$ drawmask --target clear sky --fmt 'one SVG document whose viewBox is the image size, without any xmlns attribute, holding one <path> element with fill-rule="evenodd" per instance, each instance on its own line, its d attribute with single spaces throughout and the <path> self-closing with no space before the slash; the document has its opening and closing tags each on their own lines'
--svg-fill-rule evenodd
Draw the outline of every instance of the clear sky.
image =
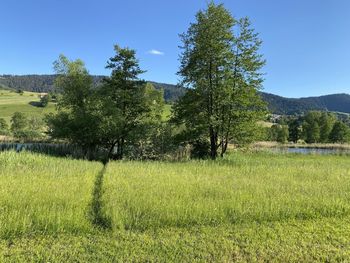
<svg viewBox="0 0 350 263">
<path fill-rule="evenodd" d="M 84 61 L 91 74 L 110 74 L 104 67 L 106 62 L 113 54 L 113 45 L 116 43 L 136 49 L 142 68 L 148 71 L 142 78 L 167 83 L 177 83 L 178 58 L 180 41 L 178 34 L 184 32 L 194 19 L 195 13 L 206 6 L 206 0 L 42 0 L 0 0 L 0 74 L 53 74 L 52 63 L 61 52 L 72 59 L 80 58 Z M 261 51 L 266 59 L 264 91 L 288 97 L 297 97 L 335 93 L 350 93 L 350 0 L 223 0 L 216 3 L 224 3 L 235 17 L 249 16 L 264 42 Z"/>
</svg>

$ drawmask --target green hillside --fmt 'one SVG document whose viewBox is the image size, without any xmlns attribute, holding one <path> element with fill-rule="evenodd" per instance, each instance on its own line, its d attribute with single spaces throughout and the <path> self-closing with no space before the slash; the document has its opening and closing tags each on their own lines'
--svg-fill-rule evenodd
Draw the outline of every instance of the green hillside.
<svg viewBox="0 0 350 263">
<path fill-rule="evenodd" d="M 39 93 L 29 92 L 24 92 L 22 95 L 12 90 L 0 89 L 0 118 L 4 118 L 10 124 L 10 119 L 14 112 L 22 112 L 29 116 L 39 116 L 43 117 L 47 113 L 52 112 L 55 108 L 55 104 L 51 103 L 45 108 L 37 106 L 40 100 Z"/>
</svg>

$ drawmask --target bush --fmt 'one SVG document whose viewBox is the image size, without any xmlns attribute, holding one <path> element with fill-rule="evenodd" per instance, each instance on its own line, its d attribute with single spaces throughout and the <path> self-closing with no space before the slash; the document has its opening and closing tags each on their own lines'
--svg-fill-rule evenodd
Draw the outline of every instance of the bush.
<svg viewBox="0 0 350 263">
<path fill-rule="evenodd" d="M 203 139 L 199 139 L 194 141 L 191 143 L 192 148 L 191 149 L 191 158 L 198 159 L 205 159 L 209 157 L 210 155 L 210 145 L 208 140 Z"/>
<path fill-rule="evenodd" d="M 40 103 L 41 107 L 46 107 L 48 104 L 50 100 L 50 99 L 49 95 L 43 95 L 45 96 L 41 96 L 40 99 Z"/>
<path fill-rule="evenodd" d="M 9 135 L 9 127 L 6 121 L 4 120 L 6 119 L 0 118 L 0 135 Z"/>
</svg>

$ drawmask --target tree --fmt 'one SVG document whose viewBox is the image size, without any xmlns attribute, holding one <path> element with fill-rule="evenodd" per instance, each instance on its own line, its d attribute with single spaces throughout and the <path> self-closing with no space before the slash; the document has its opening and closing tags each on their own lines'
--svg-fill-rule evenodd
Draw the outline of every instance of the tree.
<svg viewBox="0 0 350 263">
<path fill-rule="evenodd" d="M 283 143 L 287 143 L 289 138 L 289 133 L 288 126 L 286 125 L 281 125 L 279 128 L 278 132 L 277 141 L 278 142 Z"/>
<path fill-rule="evenodd" d="M 334 125 L 330 134 L 329 139 L 331 142 L 336 143 L 345 143 L 350 141 L 350 130 L 348 126 L 342 122 L 341 121 L 337 121 Z"/>
<path fill-rule="evenodd" d="M 320 129 L 319 124 L 315 121 L 311 123 L 307 126 L 306 135 L 306 142 L 309 143 L 315 143 L 319 142 L 320 136 Z"/>
<path fill-rule="evenodd" d="M 9 127 L 5 119 L 4 118 L 0 118 L 0 134 L 3 135 L 7 135 L 9 130 Z"/>
<path fill-rule="evenodd" d="M 321 113 L 316 111 L 310 111 L 305 115 L 303 125 L 303 135 L 307 143 L 316 143 L 320 141 L 320 128 L 319 121 L 321 117 Z"/>
<path fill-rule="evenodd" d="M 128 153 L 130 158 L 145 159 L 159 159 L 168 151 L 168 147 L 164 145 L 165 141 L 169 144 L 169 140 L 163 137 L 169 135 L 169 130 L 167 124 L 161 120 L 164 107 L 164 97 L 163 90 L 157 91 L 151 83 L 147 83 L 145 87 L 144 96 L 146 108 L 149 108 L 143 115 L 141 120 L 138 126 L 130 137 L 129 149 Z"/>
<path fill-rule="evenodd" d="M 320 130 L 320 142 L 325 143 L 326 143 L 329 141 L 329 137 L 332 130 L 334 124 L 336 120 L 336 118 L 333 113 L 332 115 L 331 113 L 323 112 L 319 120 Z"/>
<path fill-rule="evenodd" d="M 50 100 L 50 96 L 51 95 L 47 94 L 40 97 L 40 103 L 41 107 L 46 107 L 48 104 Z"/>
<path fill-rule="evenodd" d="M 12 115 L 11 120 L 11 131 L 14 135 L 16 137 L 27 128 L 28 122 L 28 120 L 25 114 L 21 112 L 16 112 Z"/>
<path fill-rule="evenodd" d="M 295 143 L 299 142 L 298 141 L 302 136 L 302 129 L 301 122 L 299 118 L 294 118 L 288 123 L 289 131 L 289 140 Z"/>
<path fill-rule="evenodd" d="M 57 76 L 55 83 L 57 89 L 61 94 L 57 106 L 58 111 L 57 114 L 51 114 L 47 116 L 46 120 L 49 128 L 48 132 L 51 137 L 57 139 L 65 139 L 84 148 L 86 154 L 97 146 L 99 142 L 98 133 L 98 126 L 99 120 L 96 109 L 97 105 L 96 98 L 96 92 L 93 88 L 92 82 L 92 78 L 85 67 L 84 63 L 80 60 L 71 61 L 63 55 L 60 55 L 59 59 L 54 62 L 54 68 Z"/>
<path fill-rule="evenodd" d="M 284 143 L 288 142 L 289 134 L 288 126 L 286 125 L 285 125 L 276 124 L 271 126 L 270 131 L 269 137 L 270 141 L 276 141 L 280 143 Z"/>
<path fill-rule="evenodd" d="M 115 44 L 114 49 L 116 53 L 108 62 L 106 68 L 112 70 L 111 76 L 105 79 L 103 84 L 99 89 L 101 109 L 100 114 L 101 125 L 100 130 L 100 138 L 104 147 L 108 148 L 109 153 L 108 158 L 122 159 L 124 157 L 126 148 L 132 145 L 139 139 L 140 131 L 146 122 L 154 118 L 161 116 L 159 110 L 163 107 L 162 102 L 158 99 L 161 95 L 156 92 L 153 87 L 147 86 L 145 82 L 139 79 L 139 75 L 145 72 L 140 69 L 138 60 L 136 59 L 134 50 L 127 48 L 122 48 Z"/>
<path fill-rule="evenodd" d="M 256 91 L 261 87 L 262 79 L 259 71 L 265 62 L 257 52 L 261 44 L 257 34 L 251 29 L 249 20 L 245 18 L 236 21 L 222 5 L 215 5 L 212 1 L 205 10 L 197 13 L 195 23 L 191 24 L 187 32 L 180 36 L 183 42 L 179 74 L 182 79 L 182 84 L 189 89 L 175 106 L 173 121 L 178 124 L 183 123 L 186 127 L 186 133 L 191 135 L 187 140 L 192 142 L 209 141 L 210 145 L 209 155 L 213 159 L 217 159 L 219 148 L 221 157 L 226 152 L 228 143 L 232 141 L 237 142 L 254 137 L 254 130 L 257 126 L 257 122 L 263 115 L 264 105 Z"/>
</svg>

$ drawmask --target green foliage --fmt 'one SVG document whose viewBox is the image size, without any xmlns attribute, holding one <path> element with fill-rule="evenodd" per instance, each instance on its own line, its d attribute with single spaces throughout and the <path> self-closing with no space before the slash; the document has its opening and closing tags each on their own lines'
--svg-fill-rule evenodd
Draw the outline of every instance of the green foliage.
<svg viewBox="0 0 350 263">
<path fill-rule="evenodd" d="M 47 94 L 40 97 L 40 103 L 41 107 L 47 107 L 50 100 L 50 96 L 51 95 Z"/>
<path fill-rule="evenodd" d="M 61 93 L 58 103 L 58 114 L 52 114 L 47 117 L 50 137 L 58 139 L 64 139 L 81 146 L 86 149 L 87 153 L 99 146 L 108 150 L 108 158 L 122 159 L 126 153 L 133 158 L 143 158 L 148 155 L 154 143 L 152 139 L 155 133 L 159 133 L 159 127 L 161 123 L 163 109 L 164 105 L 163 92 L 155 89 L 151 84 L 139 80 L 137 76 L 143 72 L 139 67 L 134 50 L 115 46 L 116 55 L 109 60 L 107 67 L 113 70 L 110 78 L 104 78 L 104 83 L 97 88 L 93 88 L 91 77 L 80 60 L 70 61 L 65 56 L 60 56 L 59 60 L 54 63 L 58 76 L 56 84 Z"/>
<path fill-rule="evenodd" d="M 43 137 L 43 129 L 44 125 L 43 121 L 39 118 L 35 117 L 34 116 L 29 118 L 24 114 L 20 112 L 15 112 L 12 117 L 11 120 L 11 131 L 14 137 L 19 139 L 28 141 L 36 139 L 39 139 Z"/>
<path fill-rule="evenodd" d="M 193 89 L 187 91 L 174 108 L 175 115 L 173 121 L 178 124 L 185 124 L 187 135 L 192 135 L 185 140 L 191 143 L 201 141 L 203 137 L 210 142 L 210 156 L 213 160 L 217 157 L 219 149 L 222 157 L 226 151 L 228 143 L 232 141 L 243 141 L 251 135 L 259 120 L 263 115 L 264 106 L 257 92 L 261 85 L 262 81 L 259 71 L 264 64 L 261 56 L 257 53 L 261 43 L 256 33 L 251 29 L 249 20 L 245 18 L 236 21 L 222 5 L 215 5 L 212 1 L 205 10 L 197 13 L 195 23 L 191 24 L 187 32 L 181 35 L 183 44 L 179 74 L 184 85 Z M 234 34 L 236 27 L 239 34 Z"/>
<path fill-rule="evenodd" d="M 272 126 L 271 127 L 269 133 L 269 140 L 272 141 L 276 141 L 280 143 L 284 143 L 288 142 L 289 136 L 289 132 L 288 127 L 287 125 L 283 125 L 276 124 Z"/>
<path fill-rule="evenodd" d="M 331 113 L 323 112 L 311 111 L 305 115 L 303 119 L 304 119 L 302 127 L 305 140 L 308 143 L 321 143 L 334 142 L 334 138 L 331 138 L 331 131 L 332 131 L 337 119 L 335 115 Z"/>
<path fill-rule="evenodd" d="M 11 130 L 15 137 L 16 135 L 24 131 L 26 128 L 28 124 L 28 120 L 25 114 L 24 114 L 20 112 L 15 112 L 12 117 L 11 120 Z"/>
<path fill-rule="evenodd" d="M 132 139 L 126 152 L 129 158 L 136 159 L 158 159 L 162 158 L 171 151 L 172 147 L 171 138 L 172 135 L 170 126 L 167 122 L 163 120 L 164 102 L 163 92 L 156 90 L 152 84 L 147 83 L 145 87 L 144 95 L 146 108 L 147 110 L 132 135 Z"/>
<path fill-rule="evenodd" d="M 292 118 L 288 123 L 289 136 L 289 140 L 295 143 L 296 143 L 301 139 L 302 139 L 303 130 L 302 127 L 302 122 L 300 118 Z"/>
<path fill-rule="evenodd" d="M 0 118 L 0 135 L 8 135 L 9 131 L 9 127 L 5 119 L 4 118 Z"/>
<path fill-rule="evenodd" d="M 329 138 L 331 142 L 336 143 L 343 143 L 350 142 L 350 129 L 347 125 L 340 121 L 337 121 L 334 125 L 330 133 Z"/>
<path fill-rule="evenodd" d="M 140 69 L 138 60 L 136 59 L 134 50 L 127 48 L 122 48 L 116 45 L 115 48 L 116 55 L 108 61 L 107 68 L 112 70 L 111 76 L 105 79 L 103 84 L 98 91 L 99 96 L 100 112 L 99 116 L 100 124 L 99 134 L 101 145 L 109 150 L 109 158 L 122 159 L 129 148 L 138 144 L 138 149 L 143 152 L 145 144 L 148 144 L 147 139 L 157 129 L 157 125 L 161 121 L 164 104 L 163 93 L 154 89 L 153 85 L 147 84 L 139 79 L 138 75 L 144 72 Z M 142 159 L 143 153 L 140 154 Z"/>
<path fill-rule="evenodd" d="M 88 150 L 95 148 L 99 141 L 97 125 L 99 120 L 96 114 L 96 98 L 92 83 L 92 79 L 81 60 L 71 61 L 63 55 L 60 55 L 59 59 L 53 63 L 55 70 L 58 75 L 56 82 L 57 89 L 62 93 L 58 101 L 58 110 L 57 114 L 51 114 L 47 116 L 46 121 L 49 128 L 48 132 L 51 137 L 57 139 L 65 139 L 71 142 L 79 145 Z"/>
<path fill-rule="evenodd" d="M 325 112 L 323 112 L 319 120 L 320 130 L 320 141 L 321 143 L 325 143 L 329 142 L 330 136 L 330 134 L 334 125 L 336 121 L 336 117 L 332 114 Z"/>
</svg>

